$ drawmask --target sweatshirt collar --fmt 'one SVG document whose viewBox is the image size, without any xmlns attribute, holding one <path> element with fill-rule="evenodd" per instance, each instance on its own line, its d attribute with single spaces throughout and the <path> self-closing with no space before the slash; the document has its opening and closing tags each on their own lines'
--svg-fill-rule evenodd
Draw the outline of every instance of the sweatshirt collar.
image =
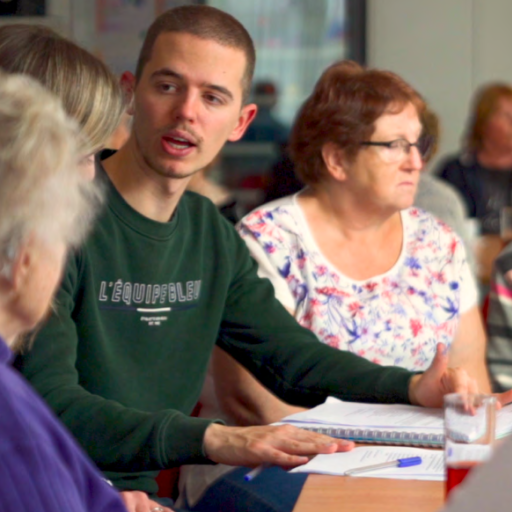
<svg viewBox="0 0 512 512">
<path fill-rule="evenodd" d="M 157 240 L 166 240 L 170 238 L 175 231 L 179 221 L 182 200 L 178 204 L 176 210 L 171 220 L 167 222 L 159 222 L 151 219 L 141 214 L 129 205 L 115 187 L 102 165 L 101 161 L 116 153 L 112 150 L 102 150 L 96 157 L 96 179 L 100 181 L 107 194 L 108 199 L 107 205 L 121 221 L 132 229 L 145 236 Z"/>
</svg>

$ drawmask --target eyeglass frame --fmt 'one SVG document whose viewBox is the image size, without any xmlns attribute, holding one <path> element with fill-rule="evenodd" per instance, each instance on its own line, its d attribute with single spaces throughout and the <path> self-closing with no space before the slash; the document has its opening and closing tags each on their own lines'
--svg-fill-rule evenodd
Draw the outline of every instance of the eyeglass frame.
<svg viewBox="0 0 512 512">
<path fill-rule="evenodd" d="M 362 141 L 358 145 L 370 147 L 372 146 L 381 147 L 386 147 L 389 149 L 393 149 L 393 144 L 402 140 L 405 144 L 399 146 L 403 149 L 405 157 L 409 155 L 412 147 L 416 147 L 423 161 L 427 161 L 431 155 L 434 145 L 434 141 L 433 137 L 426 135 L 422 135 L 416 143 L 411 143 L 404 138 L 400 138 L 389 141 Z M 422 152 L 421 145 L 425 146 L 423 155 Z"/>
</svg>

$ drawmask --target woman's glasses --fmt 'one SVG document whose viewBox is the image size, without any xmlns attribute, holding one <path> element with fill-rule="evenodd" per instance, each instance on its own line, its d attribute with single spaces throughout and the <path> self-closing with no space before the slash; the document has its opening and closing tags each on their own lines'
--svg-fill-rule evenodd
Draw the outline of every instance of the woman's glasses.
<svg viewBox="0 0 512 512">
<path fill-rule="evenodd" d="M 416 147 L 423 161 L 427 161 L 431 155 L 433 147 L 433 141 L 432 137 L 423 135 L 416 143 L 411 143 L 402 138 L 387 142 L 367 141 L 361 142 L 360 145 L 365 146 L 376 146 L 382 148 L 381 152 L 383 159 L 390 163 L 395 163 L 404 160 L 410 153 L 412 147 Z"/>
</svg>

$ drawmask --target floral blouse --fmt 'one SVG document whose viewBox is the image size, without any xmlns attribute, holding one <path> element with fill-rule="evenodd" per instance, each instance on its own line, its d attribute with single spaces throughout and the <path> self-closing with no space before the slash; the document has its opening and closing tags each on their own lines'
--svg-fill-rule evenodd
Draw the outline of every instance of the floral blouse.
<svg viewBox="0 0 512 512">
<path fill-rule="evenodd" d="M 285 307 L 294 312 L 297 321 L 314 332 L 322 342 L 337 348 L 350 351 L 381 365 L 398 365 L 411 370 L 424 370 L 429 366 L 435 354 L 437 343 L 442 342 L 449 347 L 455 337 L 461 315 L 477 304 L 477 289 L 466 259 L 464 246 L 459 238 L 447 225 L 421 209 L 409 208 L 401 212 L 404 234 L 402 251 L 395 265 L 387 272 L 363 281 L 357 281 L 344 275 L 326 259 L 318 247 L 295 195 L 272 202 L 250 213 L 240 221 L 237 228 L 259 266 L 260 276 L 269 278 L 274 286 L 276 295 Z"/>
</svg>

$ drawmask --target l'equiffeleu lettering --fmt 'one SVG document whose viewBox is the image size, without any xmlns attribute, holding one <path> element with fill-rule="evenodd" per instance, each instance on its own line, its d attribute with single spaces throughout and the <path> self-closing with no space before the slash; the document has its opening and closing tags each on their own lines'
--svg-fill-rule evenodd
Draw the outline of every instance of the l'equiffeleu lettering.
<svg viewBox="0 0 512 512">
<path fill-rule="evenodd" d="M 145 304 L 149 305 L 158 303 L 163 304 L 180 302 L 180 303 L 197 301 L 200 295 L 201 280 L 188 281 L 162 284 L 149 284 L 124 282 L 120 279 L 114 282 L 101 281 L 99 295 L 99 301 L 117 303 L 123 302 L 127 305 L 136 304 Z"/>
</svg>

